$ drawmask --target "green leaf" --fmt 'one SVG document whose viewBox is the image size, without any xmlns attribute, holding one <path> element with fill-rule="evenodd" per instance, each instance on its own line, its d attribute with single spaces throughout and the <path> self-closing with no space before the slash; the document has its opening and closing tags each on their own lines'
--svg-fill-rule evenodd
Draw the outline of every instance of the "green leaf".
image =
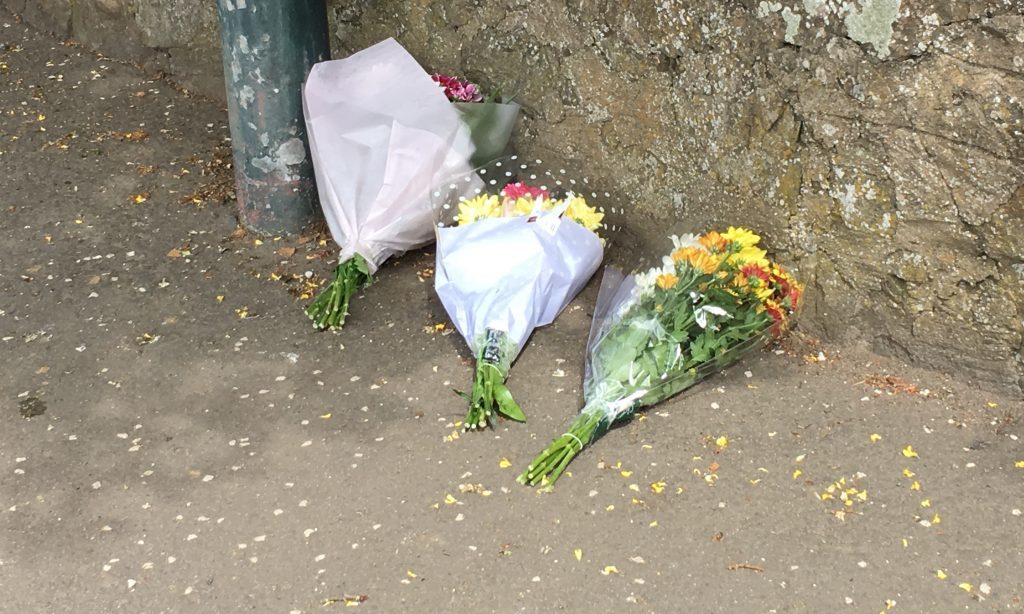
<svg viewBox="0 0 1024 614">
<path fill-rule="evenodd" d="M 494 393 L 494 397 L 498 405 L 498 411 L 505 416 L 510 419 L 522 422 L 526 422 L 526 416 L 520 407 L 514 400 L 507 386 L 498 382 L 493 389 Z"/>
</svg>

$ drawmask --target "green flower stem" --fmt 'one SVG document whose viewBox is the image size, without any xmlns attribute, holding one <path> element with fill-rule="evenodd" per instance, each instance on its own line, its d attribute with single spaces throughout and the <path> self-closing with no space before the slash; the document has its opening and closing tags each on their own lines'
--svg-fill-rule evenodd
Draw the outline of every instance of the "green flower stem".
<svg viewBox="0 0 1024 614">
<path fill-rule="evenodd" d="M 367 261 L 359 254 L 339 264 L 335 270 L 335 277 L 306 308 L 306 313 L 317 330 L 339 329 L 344 325 L 351 299 L 354 294 L 371 284 L 373 280 Z"/>
<path fill-rule="evenodd" d="M 456 392 L 469 401 L 469 409 L 464 422 L 464 430 L 483 429 L 493 425 L 497 413 L 513 420 L 524 422 L 527 418 L 514 399 L 505 383 L 516 348 L 505 332 L 487 328 L 477 344 L 481 346 L 478 356 L 473 388 L 470 394 Z"/>
<path fill-rule="evenodd" d="M 582 450 L 586 446 L 610 426 L 602 403 L 588 403 L 565 433 L 553 441 L 517 478 L 517 482 L 532 486 L 541 485 L 551 489 L 569 464 Z"/>
</svg>

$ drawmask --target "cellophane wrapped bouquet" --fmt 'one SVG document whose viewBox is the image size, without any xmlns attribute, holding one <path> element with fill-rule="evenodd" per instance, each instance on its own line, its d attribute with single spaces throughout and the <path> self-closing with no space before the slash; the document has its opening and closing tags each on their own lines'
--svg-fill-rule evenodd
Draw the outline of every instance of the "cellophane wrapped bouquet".
<svg viewBox="0 0 1024 614">
<path fill-rule="evenodd" d="M 342 250 L 334 278 L 305 310 L 317 329 L 333 329 L 343 326 L 352 295 L 370 283 L 377 268 L 390 257 L 429 243 L 434 237 L 430 191 L 444 179 L 469 170 L 473 148 L 467 128 L 441 88 L 404 48 L 391 38 L 343 59 L 315 64 L 303 89 L 304 112 L 321 205 L 332 236 Z"/>
<path fill-rule="evenodd" d="M 477 84 L 451 75 L 435 74 L 431 78 L 443 89 L 445 94 L 460 114 L 462 120 L 469 130 L 475 150 L 471 161 L 474 167 L 480 167 L 505 155 L 511 135 L 520 110 L 520 105 L 509 98 L 493 93 L 486 96 Z"/>
<path fill-rule="evenodd" d="M 433 193 L 438 218 L 435 287 L 445 308 L 477 360 L 472 390 L 462 394 L 470 406 L 464 424 L 465 429 L 483 428 L 494 423 L 497 413 L 514 420 L 526 420 L 505 383 L 511 366 L 535 327 L 550 324 L 594 274 L 603 257 L 603 240 L 597 235 L 604 215 L 586 200 L 597 197 L 586 182 L 569 178 L 564 170 L 542 170 L 542 162 L 526 163 L 514 155 L 451 181 Z"/>
<path fill-rule="evenodd" d="M 766 252 L 758 246 L 760 237 L 745 228 L 730 228 L 722 234 L 714 231 L 698 236 L 672 237 L 673 249 L 660 266 L 627 277 L 610 268 L 602 282 L 589 341 L 584 386 L 584 406 L 574 421 L 517 478 L 522 484 L 552 486 L 574 457 L 617 424 L 631 418 L 637 411 L 667 399 L 739 360 L 749 351 L 788 331 L 801 299 L 802 287 L 786 270 L 766 258 Z"/>
</svg>

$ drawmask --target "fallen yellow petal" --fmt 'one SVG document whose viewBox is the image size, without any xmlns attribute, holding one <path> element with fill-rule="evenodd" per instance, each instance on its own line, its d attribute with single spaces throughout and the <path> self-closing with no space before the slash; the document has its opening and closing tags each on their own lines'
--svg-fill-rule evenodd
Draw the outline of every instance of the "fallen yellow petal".
<svg viewBox="0 0 1024 614">
<path fill-rule="evenodd" d="M 940 524 L 941 520 L 940 516 L 936 513 L 933 517 L 931 521 L 932 524 L 935 525 Z"/>
<path fill-rule="evenodd" d="M 604 568 L 601 573 L 604 575 L 616 574 L 620 573 L 615 565 L 609 565 Z"/>
<path fill-rule="evenodd" d="M 930 499 L 926 499 L 922 501 L 921 500 L 920 506 L 924 508 L 928 508 L 932 506 L 931 505 Z"/>
<path fill-rule="evenodd" d="M 973 585 L 967 582 L 964 582 L 957 585 L 958 587 L 967 592 L 971 592 L 973 588 Z"/>
<path fill-rule="evenodd" d="M 941 580 L 945 580 L 947 578 L 947 574 L 941 569 L 937 570 L 936 570 L 935 574 L 937 578 Z"/>
<path fill-rule="evenodd" d="M 658 525 L 658 521 L 656 520 L 649 523 L 649 527 L 657 527 Z"/>
<path fill-rule="evenodd" d="M 650 490 L 656 494 L 661 494 L 664 490 L 666 486 L 666 482 L 661 481 L 655 482 L 650 484 Z"/>
<path fill-rule="evenodd" d="M 872 443 L 879 442 L 882 438 L 879 434 L 875 433 L 876 434 L 871 434 L 869 438 Z"/>
<path fill-rule="evenodd" d="M 915 491 L 920 491 L 921 487 L 919 482 L 915 480 L 912 484 L 910 488 Z"/>
<path fill-rule="evenodd" d="M 907 458 L 919 458 L 918 453 L 913 449 L 912 445 L 907 445 L 902 451 L 903 456 Z"/>
<path fill-rule="evenodd" d="M 635 484 L 629 484 L 628 489 L 635 492 L 639 492 L 640 490 L 639 486 L 638 485 L 634 483 Z"/>
<path fill-rule="evenodd" d="M 457 499 L 456 499 L 450 494 L 446 494 L 445 498 L 444 500 L 445 504 L 450 505 L 457 503 Z"/>
<path fill-rule="evenodd" d="M 910 478 L 915 476 L 916 474 L 908 468 L 904 468 L 902 473 L 904 477 Z"/>
<path fill-rule="evenodd" d="M 906 548 L 909 546 L 909 543 L 907 539 L 906 538 L 902 538 L 901 541 L 903 547 Z"/>
<path fill-rule="evenodd" d="M 498 462 L 499 467 L 503 469 L 511 467 L 511 463 L 507 458 L 503 457 Z"/>
<path fill-rule="evenodd" d="M 1024 469 L 1024 460 L 1019 460 L 1021 461 L 1017 461 L 1014 463 L 1014 467 L 1017 468 Z"/>
<path fill-rule="evenodd" d="M 416 578 L 417 576 L 413 571 L 409 570 L 408 569 L 406 573 L 409 578 Z"/>
<path fill-rule="evenodd" d="M 795 479 L 799 478 L 802 474 L 802 471 L 799 469 L 795 469 L 792 474 L 792 478 Z"/>
<path fill-rule="evenodd" d="M 573 552 L 574 556 L 578 562 L 581 561 L 583 553 L 582 549 L 576 548 Z"/>
<path fill-rule="evenodd" d="M 726 436 L 719 436 L 715 441 L 716 445 L 720 448 L 724 448 L 728 445 L 729 441 Z"/>
<path fill-rule="evenodd" d="M 322 419 L 328 419 L 332 417 L 332 413 L 328 412 L 329 413 L 325 413 L 319 416 Z"/>
<path fill-rule="evenodd" d="M 620 471 L 620 475 L 625 478 L 631 477 L 630 476 L 634 473 L 631 471 L 625 470 L 621 470 L 623 471 Z"/>
</svg>

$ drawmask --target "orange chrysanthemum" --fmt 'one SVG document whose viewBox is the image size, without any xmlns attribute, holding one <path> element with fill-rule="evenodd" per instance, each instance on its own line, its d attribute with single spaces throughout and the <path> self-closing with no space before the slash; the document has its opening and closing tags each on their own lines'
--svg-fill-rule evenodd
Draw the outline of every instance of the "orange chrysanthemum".
<svg viewBox="0 0 1024 614">
<path fill-rule="evenodd" d="M 706 251 L 694 249 L 693 253 L 689 254 L 686 262 L 693 268 L 707 274 L 713 273 L 718 267 L 720 262 L 718 257 Z"/>
<path fill-rule="evenodd" d="M 709 232 L 699 237 L 698 240 L 703 246 L 709 250 L 714 250 L 720 252 L 725 250 L 728 246 L 728 240 L 716 231 L 709 231 Z"/>
<path fill-rule="evenodd" d="M 672 260 L 676 262 L 687 262 L 694 254 L 705 251 L 698 248 L 690 246 L 691 247 L 682 247 L 675 250 L 671 253 Z"/>
<path fill-rule="evenodd" d="M 679 279 L 675 274 L 667 273 L 658 276 L 656 279 L 656 284 L 661 288 L 667 290 L 673 287 L 678 283 Z"/>
</svg>

